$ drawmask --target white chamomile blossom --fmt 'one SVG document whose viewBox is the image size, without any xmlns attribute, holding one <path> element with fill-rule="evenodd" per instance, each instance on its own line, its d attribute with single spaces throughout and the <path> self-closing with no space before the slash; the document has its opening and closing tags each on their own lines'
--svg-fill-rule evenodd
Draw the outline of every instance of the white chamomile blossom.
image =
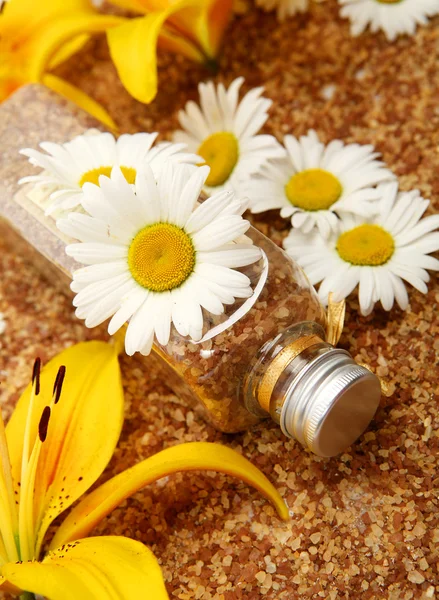
<svg viewBox="0 0 439 600">
<path fill-rule="evenodd" d="M 189 151 L 197 153 L 211 169 L 204 188 L 207 193 L 213 193 L 226 188 L 239 193 L 240 182 L 254 173 L 268 160 L 282 155 L 282 147 L 272 135 L 256 135 L 268 118 L 268 111 L 272 101 L 261 97 L 263 88 L 255 88 L 250 91 L 238 102 L 239 90 L 244 80 L 241 76 L 234 80 L 227 90 L 221 82 L 216 88 L 212 82 L 199 84 L 199 90 L 201 110 L 193 100 L 187 103 L 184 110 L 179 111 L 178 117 L 183 130 L 174 132 L 174 141 L 186 144 Z"/>
<path fill-rule="evenodd" d="M 297 13 L 302 12 L 307 12 L 309 3 L 308 0 L 256 0 L 256 5 L 267 12 L 275 11 L 276 9 L 278 21 L 284 21 L 288 17 L 293 16 Z"/>
<path fill-rule="evenodd" d="M 20 183 L 33 183 L 38 187 L 51 190 L 50 199 L 45 214 L 52 214 L 59 210 L 68 211 L 80 206 L 83 196 L 82 189 L 85 183 L 99 184 L 99 177 L 103 175 L 110 176 L 113 167 L 118 166 L 126 179 L 130 184 L 134 183 L 137 172 L 148 163 L 156 175 L 166 162 L 196 164 L 200 158 L 184 151 L 186 145 L 164 142 L 152 147 L 158 133 L 149 133 L 123 134 L 116 140 L 110 132 L 100 133 L 91 135 L 83 134 L 64 144 L 44 142 L 39 145 L 45 152 L 27 148 L 19 151 L 28 157 L 31 164 L 44 170 L 40 174 L 21 178 Z"/>
<path fill-rule="evenodd" d="M 167 163 L 156 180 L 148 164 L 137 174 L 134 186 L 129 185 L 118 167 L 114 168 L 110 178 L 100 176 L 100 186 L 85 184 L 83 204 L 88 214 L 73 212 L 56 224 L 65 233 L 81 242 L 67 246 L 66 253 L 85 266 L 74 273 L 71 287 L 76 294 L 74 301 L 77 316 L 85 321 L 86 326 L 93 327 L 112 317 L 108 327 L 109 334 L 113 334 L 129 321 L 125 341 L 126 352 L 131 355 L 137 351 L 148 355 L 154 338 L 162 345 L 169 343 L 171 323 L 181 335 L 200 341 L 203 330 L 203 309 L 214 315 L 223 314 L 225 305 L 234 303 L 235 299 L 251 297 L 252 293 L 249 277 L 234 269 L 254 263 L 261 258 L 261 249 L 241 240 L 250 225 L 242 216 L 247 203 L 236 198 L 232 191 L 222 191 L 199 205 L 199 195 L 210 169 L 206 166 L 191 169 L 186 165 L 172 165 Z"/>
<path fill-rule="evenodd" d="M 399 35 L 405 34 L 414 35 L 417 25 L 424 25 L 428 24 L 428 18 L 439 13 L 439 0 L 338 0 L 342 7 L 340 13 L 342 17 L 349 18 L 351 22 L 351 35 L 357 36 L 364 32 L 369 25 L 372 33 L 383 30 L 388 40 L 393 41 Z"/>
<path fill-rule="evenodd" d="M 316 225 L 321 233 L 325 237 L 338 227 L 338 216 L 345 213 L 351 213 L 363 216 L 369 216 L 373 210 L 371 202 L 377 199 L 376 184 L 394 178 L 393 174 L 377 159 L 379 155 L 371 145 L 345 144 L 339 140 L 334 140 L 326 146 L 320 142 L 315 131 L 310 130 L 307 135 L 298 139 L 288 134 L 284 139 L 286 150 L 284 158 L 272 162 L 262 167 L 259 173 L 245 184 L 243 191 L 250 199 L 250 208 L 253 213 L 258 213 L 273 209 L 281 209 L 282 218 L 291 218 L 292 225 L 308 234 Z"/>
<path fill-rule="evenodd" d="M 359 284 L 359 302 L 362 315 L 370 314 L 376 302 L 380 301 L 385 310 L 391 310 L 395 300 L 404 311 L 408 306 L 408 293 L 402 280 L 406 281 L 422 293 L 426 293 L 429 276 L 426 269 L 439 271 L 439 260 L 428 255 L 439 249 L 439 215 L 421 218 L 430 203 L 421 197 L 419 191 L 399 192 L 397 183 L 380 184 L 379 215 L 365 221 L 353 215 L 342 217 L 340 232 L 332 234 L 329 239 L 322 238 L 317 231 L 307 235 L 298 230 L 292 230 L 283 243 L 287 253 L 301 265 L 313 284 L 321 283 L 318 294 L 322 302 L 327 303 L 329 293 L 334 292 L 334 301 L 345 299 Z"/>
</svg>

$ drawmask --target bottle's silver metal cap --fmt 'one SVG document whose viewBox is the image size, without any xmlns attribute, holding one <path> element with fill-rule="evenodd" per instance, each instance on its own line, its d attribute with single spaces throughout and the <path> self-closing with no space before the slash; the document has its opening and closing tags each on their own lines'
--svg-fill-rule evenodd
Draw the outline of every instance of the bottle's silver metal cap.
<svg viewBox="0 0 439 600">
<path fill-rule="evenodd" d="M 283 405 L 280 420 L 281 429 L 287 436 L 295 438 L 317 455 L 325 457 L 335 456 L 350 446 L 364 431 L 375 414 L 381 395 L 381 387 L 378 378 L 366 368 L 357 364 L 347 352 L 336 347 L 327 352 L 318 356 L 308 362 L 294 379 L 286 394 L 286 399 Z"/>
</svg>

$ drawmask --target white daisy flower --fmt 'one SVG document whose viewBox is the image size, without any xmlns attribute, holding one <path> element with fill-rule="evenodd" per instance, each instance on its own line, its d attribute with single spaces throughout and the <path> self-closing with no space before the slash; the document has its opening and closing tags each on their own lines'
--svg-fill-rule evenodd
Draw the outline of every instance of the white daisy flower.
<svg viewBox="0 0 439 600">
<path fill-rule="evenodd" d="M 39 144 L 45 153 L 29 148 L 20 151 L 34 166 L 42 168 L 43 172 L 38 175 L 21 178 L 20 183 L 31 182 L 43 188 L 56 186 L 56 190 L 50 194 L 50 202 L 46 209 L 46 214 L 52 214 L 58 210 L 68 211 L 80 206 L 83 196 L 82 189 L 85 183 L 92 183 L 98 186 L 100 175 L 110 176 L 113 166 L 119 167 L 128 182 L 133 185 L 137 172 L 148 163 L 156 175 L 166 162 L 196 164 L 200 158 L 190 153 L 183 152 L 185 145 L 165 142 L 152 147 L 158 133 L 149 133 L 123 134 L 116 140 L 110 132 L 92 134 L 93 135 L 83 134 L 64 144 L 45 142 Z"/>
<path fill-rule="evenodd" d="M 235 269 L 257 262 L 262 257 L 259 248 L 239 241 L 250 225 L 242 216 L 247 202 L 236 198 L 232 191 L 222 191 L 199 205 L 199 195 L 209 173 L 208 166 L 192 169 L 185 165 L 174 165 L 167 163 L 156 180 L 149 165 L 137 173 L 134 187 L 129 185 L 119 168 L 114 168 L 110 178 L 100 176 L 99 186 L 85 184 L 83 204 L 88 214 L 72 213 L 56 223 L 62 231 L 81 242 L 67 246 L 67 253 L 80 263 L 90 265 L 75 271 L 71 288 L 77 294 L 73 301 L 78 318 L 85 319 L 86 326 L 93 327 L 112 317 L 107 331 L 112 335 L 129 320 L 125 341 L 126 353 L 131 355 L 137 351 L 148 355 L 155 336 L 160 345 L 168 344 L 172 322 L 181 336 L 189 336 L 196 341 L 201 340 L 203 329 L 203 309 L 214 315 L 223 314 L 225 304 L 233 304 L 236 298 L 249 298 L 252 293 L 249 277 Z"/>
<path fill-rule="evenodd" d="M 284 246 L 288 254 L 302 266 L 313 285 L 322 282 L 319 289 L 320 300 L 326 304 L 329 292 L 335 292 L 334 301 L 345 299 L 359 284 L 359 301 L 362 314 L 370 314 L 376 302 L 380 301 L 385 310 L 391 310 L 395 300 L 404 311 L 408 306 L 408 296 L 403 279 L 422 293 L 426 293 L 429 276 L 426 269 L 439 271 L 439 260 L 428 255 L 439 249 L 439 214 L 421 219 L 430 202 L 421 197 L 419 191 L 398 192 L 398 183 L 386 183 L 379 186 L 379 215 L 365 221 L 353 215 L 344 216 L 341 221 L 341 232 L 332 234 L 329 239 L 324 239 L 316 232 L 307 235 L 297 230 L 291 230 L 289 235 L 284 241 Z"/>
<path fill-rule="evenodd" d="M 321 233 L 325 237 L 338 227 L 338 216 L 345 213 L 351 213 L 363 216 L 369 216 L 373 210 L 371 202 L 377 199 L 377 192 L 374 186 L 382 181 L 394 179 L 393 174 L 377 159 L 379 155 L 371 145 L 345 144 L 339 140 L 332 141 L 325 147 L 314 130 L 310 130 L 307 135 L 297 139 L 290 135 L 285 136 L 286 153 L 284 158 L 265 165 L 256 176 L 249 180 L 243 188 L 243 192 L 250 197 L 250 208 L 253 213 L 258 213 L 272 209 L 281 209 L 281 217 L 290 218 L 292 225 L 308 234 L 316 225 Z"/>
<path fill-rule="evenodd" d="M 238 193 L 240 182 L 256 172 L 268 159 L 282 156 L 284 150 L 272 135 L 256 135 L 268 118 L 268 111 L 272 101 L 261 97 L 263 88 L 254 88 L 238 103 L 239 90 L 244 80 L 241 76 L 234 80 L 227 90 L 221 82 L 216 88 L 212 82 L 199 85 L 201 110 L 193 101 L 188 102 L 184 110 L 179 111 L 178 118 L 184 131 L 179 130 L 174 133 L 174 141 L 186 144 L 189 151 L 197 153 L 210 168 L 210 173 L 206 181 L 205 190 L 208 194 L 220 191 L 226 187 Z"/>
<path fill-rule="evenodd" d="M 309 3 L 308 0 L 256 0 L 256 5 L 264 10 L 264 11 L 269 12 L 276 10 L 278 21 L 284 21 L 288 17 L 293 16 L 297 13 L 302 12 L 300 13 L 307 12 Z"/>
<path fill-rule="evenodd" d="M 428 18 L 439 13 L 439 0 L 338 0 L 342 7 L 340 13 L 342 17 L 349 18 L 351 22 L 351 35 L 357 36 L 364 32 L 369 25 L 373 34 L 382 29 L 389 41 L 394 41 L 398 35 L 405 34 L 414 35 L 417 25 L 428 25 Z"/>
</svg>

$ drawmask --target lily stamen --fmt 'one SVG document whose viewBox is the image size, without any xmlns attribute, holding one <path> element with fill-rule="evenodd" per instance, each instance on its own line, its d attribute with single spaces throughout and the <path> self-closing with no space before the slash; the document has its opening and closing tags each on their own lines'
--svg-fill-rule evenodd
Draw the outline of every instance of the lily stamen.
<svg viewBox="0 0 439 600">
<path fill-rule="evenodd" d="M 28 464 L 28 468 L 26 474 L 26 478 L 22 480 L 23 510 L 26 517 L 26 528 L 28 532 L 27 537 L 31 556 L 37 555 L 36 547 L 37 541 L 35 537 L 34 530 L 35 515 L 34 514 L 34 498 L 35 480 L 42 446 L 47 437 L 50 418 L 54 405 L 58 403 L 60 398 L 66 370 L 65 366 L 61 366 L 58 370 L 53 389 L 52 399 L 49 405 L 45 406 L 42 412 L 38 426 L 38 434 L 35 439 L 34 444 Z M 39 382 L 39 375 L 35 381 Z"/>
<path fill-rule="evenodd" d="M 32 391 L 30 397 L 25 429 L 23 447 L 21 466 L 21 481 L 18 516 L 19 546 L 20 559 L 24 561 L 31 559 L 32 553 L 32 548 L 30 540 L 30 532 L 29 525 L 32 521 L 33 512 L 33 508 L 29 506 L 29 495 L 32 499 L 32 491 L 29 487 L 29 479 L 28 475 L 31 455 L 30 450 L 30 440 L 33 418 L 35 399 L 39 394 L 40 390 L 40 379 L 41 361 L 38 357 L 34 363 L 32 379 Z M 30 512 L 30 515 L 25 513 Z"/>
</svg>

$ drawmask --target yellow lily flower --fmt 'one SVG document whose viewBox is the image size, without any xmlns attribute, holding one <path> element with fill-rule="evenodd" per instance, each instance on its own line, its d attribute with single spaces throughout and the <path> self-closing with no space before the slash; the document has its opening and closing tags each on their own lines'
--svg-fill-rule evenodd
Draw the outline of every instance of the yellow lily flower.
<svg viewBox="0 0 439 600">
<path fill-rule="evenodd" d="M 261 472 L 244 458 L 227 447 L 205 442 L 184 444 L 169 448 L 117 475 L 96 489 L 77 504 L 57 530 L 46 554 L 41 556 L 46 533 L 53 520 L 80 498 L 103 472 L 113 453 L 122 428 L 124 400 L 116 347 L 102 342 L 85 342 L 69 348 L 49 362 L 41 374 L 38 359 L 35 364 L 31 385 L 24 391 L 6 428 L 0 417 L 0 590 L 28 598 L 30 594 L 39 594 L 51 600 L 95 600 L 132 599 L 142 590 L 143 595 L 159 600 L 168 599 L 159 565 L 151 551 L 140 542 L 123 537 L 111 536 L 84 538 L 98 522 L 123 500 L 149 483 L 177 471 L 208 469 L 231 474 L 252 485 L 273 502 L 282 519 L 288 519 L 288 510 L 280 495 Z M 53 390 L 51 400 L 47 393 L 47 389 Z"/>
<path fill-rule="evenodd" d="M 156 52 L 157 46 L 184 55 L 192 60 L 208 64 L 213 62 L 217 56 L 225 29 L 232 13 L 233 0 L 110 0 L 114 5 L 147 15 L 129 20 L 117 27 L 108 30 L 107 37 L 112 58 L 122 82 L 130 94 L 139 101 L 149 103 L 157 94 L 157 73 Z"/>
<path fill-rule="evenodd" d="M 6 98 L 19 87 L 27 83 L 41 82 L 62 95 L 70 99 L 107 125 L 114 128 L 114 122 L 102 106 L 74 86 L 50 73 L 52 69 L 77 51 L 87 39 L 89 34 L 102 32 L 125 21 L 117 16 L 98 14 L 89 0 L 45 0 L 37 4 L 32 0 L 12 0 L 5 4 L 0 15 L 0 102 Z"/>
</svg>

